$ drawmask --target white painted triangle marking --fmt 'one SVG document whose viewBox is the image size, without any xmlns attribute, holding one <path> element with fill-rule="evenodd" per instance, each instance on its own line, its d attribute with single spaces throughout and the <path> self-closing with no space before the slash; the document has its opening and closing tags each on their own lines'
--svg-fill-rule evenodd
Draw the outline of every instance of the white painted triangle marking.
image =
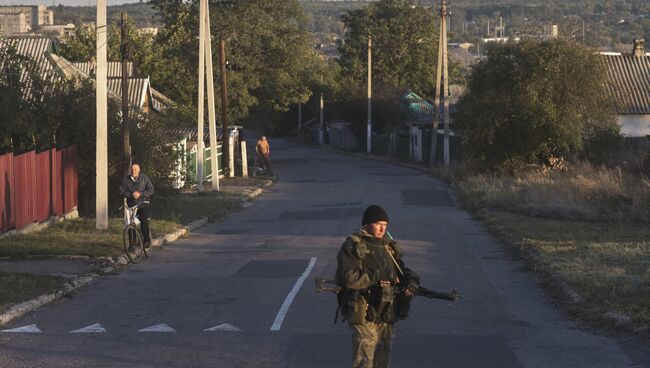
<svg viewBox="0 0 650 368">
<path fill-rule="evenodd" d="M 38 328 L 36 324 L 31 324 L 33 325 L 29 325 L 12 329 L 1 330 L 3 331 L 1 332 L 16 333 L 41 333 L 42 331 Z"/>
<path fill-rule="evenodd" d="M 221 331 L 239 332 L 243 330 L 233 325 L 228 323 L 225 323 L 220 325 L 213 327 L 205 329 L 204 332 Z"/>
<path fill-rule="evenodd" d="M 157 325 L 151 326 L 140 330 L 137 332 L 176 332 L 176 330 L 166 324 L 159 324 Z"/>
<path fill-rule="evenodd" d="M 105 333 L 106 329 L 98 323 L 91 325 L 83 328 L 71 331 L 69 332 L 72 333 Z"/>
</svg>

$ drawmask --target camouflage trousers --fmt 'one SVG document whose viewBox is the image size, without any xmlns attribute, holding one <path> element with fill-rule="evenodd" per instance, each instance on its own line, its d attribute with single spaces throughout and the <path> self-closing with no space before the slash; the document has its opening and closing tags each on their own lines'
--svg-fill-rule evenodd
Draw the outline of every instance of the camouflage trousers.
<svg viewBox="0 0 650 368">
<path fill-rule="evenodd" d="M 350 325 L 353 333 L 352 337 L 353 349 L 353 368 L 389 368 L 391 355 L 392 343 L 395 333 L 394 324 L 366 322 L 367 323 Z"/>
</svg>

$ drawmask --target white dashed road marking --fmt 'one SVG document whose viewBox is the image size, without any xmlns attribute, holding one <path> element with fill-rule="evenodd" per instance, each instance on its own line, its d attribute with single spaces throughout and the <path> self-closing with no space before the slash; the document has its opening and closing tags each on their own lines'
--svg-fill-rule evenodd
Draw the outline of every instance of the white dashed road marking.
<svg viewBox="0 0 650 368">
<path fill-rule="evenodd" d="M 204 332 L 221 331 L 238 332 L 242 331 L 241 329 L 233 325 L 228 323 L 226 323 L 213 327 L 205 329 Z"/>
<path fill-rule="evenodd" d="M 34 324 L 30 325 L 29 325 L 12 329 L 1 330 L 3 331 L 1 332 L 14 333 L 41 333 L 42 331 Z"/>
<path fill-rule="evenodd" d="M 298 279 L 290 292 L 287 296 L 285 300 L 277 314 L 274 322 L 270 329 L 272 331 L 279 331 L 282 325 L 284 319 L 293 300 L 316 263 L 317 257 L 312 257 L 307 267 L 303 273 Z"/>
<path fill-rule="evenodd" d="M 151 326 L 140 330 L 137 332 L 176 332 L 176 330 L 166 324 L 157 324 L 159 325 Z"/>
<path fill-rule="evenodd" d="M 91 325 L 83 328 L 71 331 L 69 332 L 72 333 L 105 333 L 106 329 L 98 323 Z"/>
</svg>

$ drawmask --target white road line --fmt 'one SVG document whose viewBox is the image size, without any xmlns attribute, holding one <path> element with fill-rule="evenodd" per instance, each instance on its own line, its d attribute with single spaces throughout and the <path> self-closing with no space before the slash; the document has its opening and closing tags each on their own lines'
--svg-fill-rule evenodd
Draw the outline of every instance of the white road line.
<svg viewBox="0 0 650 368">
<path fill-rule="evenodd" d="M 287 296 L 285 300 L 277 314 L 274 322 L 270 329 L 272 331 L 279 331 L 290 306 L 291 306 L 293 300 L 316 263 L 317 257 L 311 257 L 310 262 L 306 269 L 296 282 L 294 286 L 290 292 Z"/>
<path fill-rule="evenodd" d="M 72 333 L 105 333 L 106 329 L 98 323 L 91 325 L 83 328 L 71 331 L 69 332 Z"/>
<path fill-rule="evenodd" d="M 222 331 L 235 332 L 239 332 L 243 331 L 239 328 L 231 324 L 227 323 L 223 323 L 223 324 L 213 327 L 202 330 L 205 332 Z"/>
<path fill-rule="evenodd" d="M 176 332 L 176 330 L 166 324 L 157 324 L 159 325 L 151 326 L 140 330 L 137 332 Z"/>
<path fill-rule="evenodd" d="M 33 325 L 29 325 L 12 329 L 6 329 L 1 331 L 1 332 L 12 333 L 41 333 L 42 331 L 38 328 L 36 324 L 31 324 Z"/>
</svg>

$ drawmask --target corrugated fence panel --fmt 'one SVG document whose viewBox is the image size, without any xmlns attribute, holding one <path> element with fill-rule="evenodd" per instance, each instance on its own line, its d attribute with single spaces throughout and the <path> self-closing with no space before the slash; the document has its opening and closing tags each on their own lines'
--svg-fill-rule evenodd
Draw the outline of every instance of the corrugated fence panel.
<svg viewBox="0 0 650 368">
<path fill-rule="evenodd" d="M 48 219 L 51 213 L 51 164 L 51 157 L 52 159 L 51 149 L 37 154 L 35 159 L 36 163 L 36 198 L 35 202 L 36 212 L 36 219 L 38 222 L 42 222 Z"/>
<path fill-rule="evenodd" d="M 63 187 L 62 164 L 62 152 L 55 149 L 51 150 L 52 158 L 52 171 L 51 169 L 52 177 L 52 215 L 59 216 L 63 215 Z"/>
<path fill-rule="evenodd" d="M 64 197 L 64 212 L 67 213 L 77 207 L 78 182 L 77 171 L 77 156 L 76 147 L 73 146 L 62 150 L 63 179 Z"/>
<path fill-rule="evenodd" d="M 7 154 L 0 156 L 0 196 L 2 196 L 0 200 L 0 232 L 4 232 L 14 227 L 15 223 L 14 218 L 15 214 L 14 205 L 14 199 L 13 184 L 14 180 L 13 175 L 13 153 L 7 153 Z"/>
<path fill-rule="evenodd" d="M 36 187 L 36 166 L 35 161 L 36 157 L 35 150 L 15 157 L 14 160 L 15 210 L 15 221 L 16 229 L 20 229 L 36 221 L 35 205 Z"/>
</svg>

